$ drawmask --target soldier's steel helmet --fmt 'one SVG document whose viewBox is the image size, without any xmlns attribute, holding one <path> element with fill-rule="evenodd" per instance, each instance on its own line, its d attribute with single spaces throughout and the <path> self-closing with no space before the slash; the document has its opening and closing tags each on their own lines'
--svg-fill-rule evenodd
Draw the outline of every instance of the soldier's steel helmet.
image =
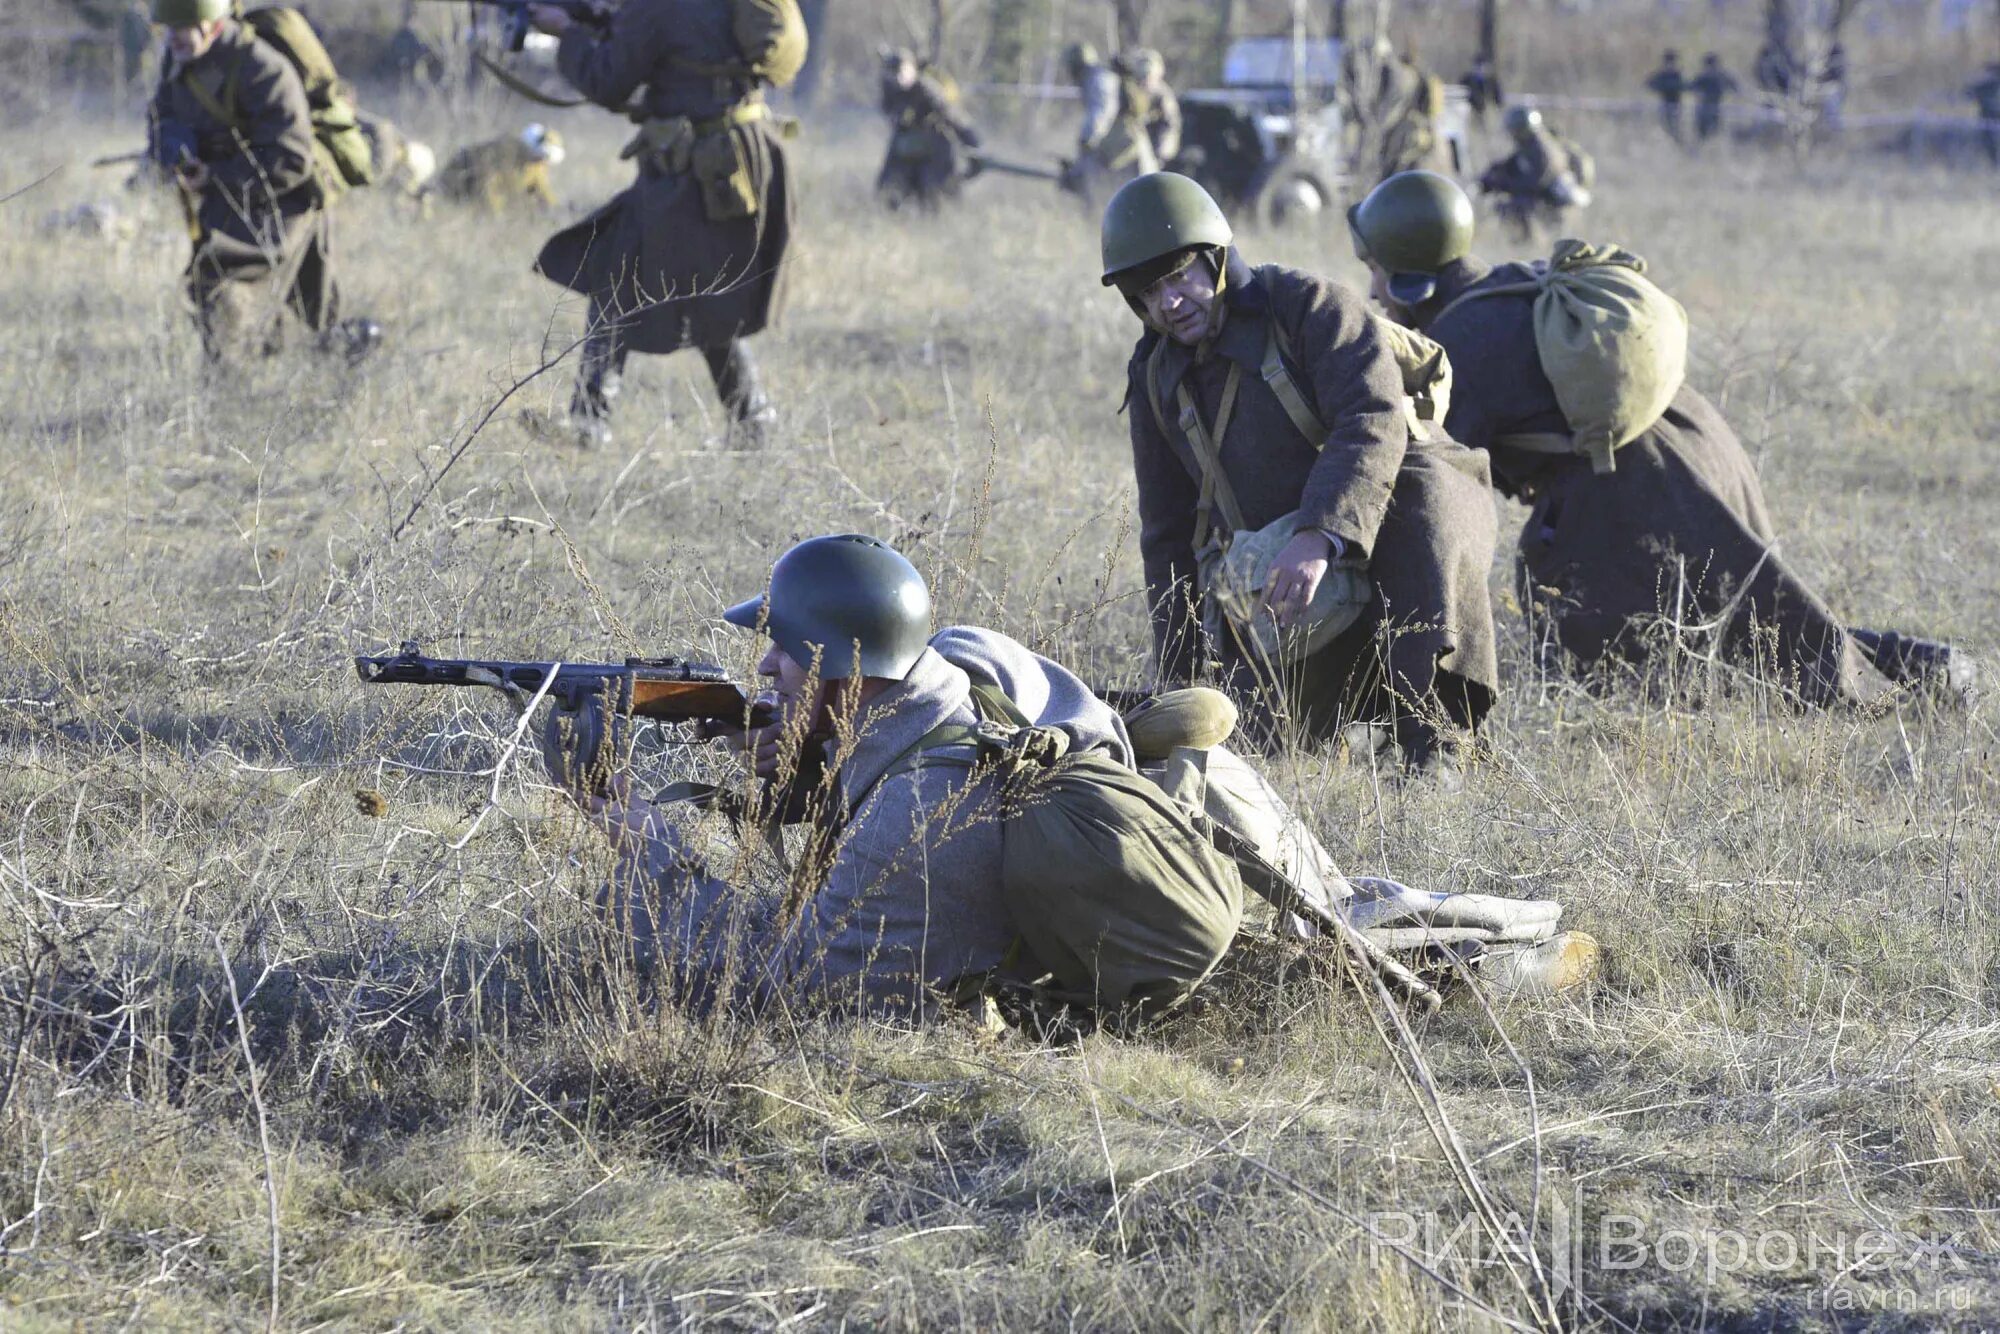
<svg viewBox="0 0 2000 1334">
<path fill-rule="evenodd" d="M 922 576 L 907 559 L 881 540 L 856 533 L 806 539 L 787 550 L 773 566 L 768 592 L 728 608 L 723 618 L 731 624 L 765 632 L 796 662 L 809 667 L 818 659 L 818 673 L 824 681 L 864 676 L 902 680 L 925 650 L 931 629 L 931 598 Z"/>
<path fill-rule="evenodd" d="M 1543 119 L 1539 110 L 1533 107 L 1521 105 L 1507 107 L 1503 120 L 1504 127 L 1509 134 L 1519 138 L 1541 128 L 1543 124 Z"/>
<path fill-rule="evenodd" d="M 189 27 L 227 17 L 231 14 L 232 0 L 151 0 L 151 19 L 155 23 L 170 27 Z"/>
<path fill-rule="evenodd" d="M 1140 176 L 1124 184 L 1108 202 L 1101 225 L 1102 283 L 1107 286 L 1117 284 L 1121 275 L 1194 247 L 1228 248 L 1233 242 L 1233 233 L 1220 207 L 1200 184 L 1185 175 L 1162 171 Z"/>
<path fill-rule="evenodd" d="M 1469 254 L 1475 229 L 1474 207 L 1463 189 L 1448 177 L 1430 171 L 1406 171 L 1386 178 L 1348 212 L 1347 218 L 1357 257 L 1380 266 L 1389 276 L 1389 296 L 1404 306 L 1416 306 L 1435 294 L 1437 274 L 1447 265 Z"/>
</svg>

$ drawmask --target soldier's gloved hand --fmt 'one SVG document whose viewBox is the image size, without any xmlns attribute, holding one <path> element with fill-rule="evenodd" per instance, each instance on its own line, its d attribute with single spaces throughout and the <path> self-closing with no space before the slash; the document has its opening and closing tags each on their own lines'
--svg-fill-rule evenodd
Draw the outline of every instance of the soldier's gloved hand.
<svg viewBox="0 0 2000 1334">
<path fill-rule="evenodd" d="M 550 779 L 581 797 L 608 797 L 613 795 L 613 783 L 626 752 L 628 720 L 621 717 L 607 721 L 607 713 L 601 700 L 592 698 L 575 710 L 552 707 L 542 731 L 541 748 Z"/>
</svg>

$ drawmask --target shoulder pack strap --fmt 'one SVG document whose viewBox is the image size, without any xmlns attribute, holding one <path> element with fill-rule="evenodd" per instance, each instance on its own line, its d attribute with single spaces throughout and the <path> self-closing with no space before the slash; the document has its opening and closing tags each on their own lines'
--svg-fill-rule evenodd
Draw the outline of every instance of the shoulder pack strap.
<svg viewBox="0 0 2000 1334">
<path fill-rule="evenodd" d="M 1431 320 L 1432 325 L 1460 307 L 1483 297 L 1514 296 L 1518 295 L 1537 296 L 1543 289 L 1542 281 L 1536 281 L 1508 284 L 1495 287 L 1471 290 L 1462 294 L 1450 303 Z"/>
<path fill-rule="evenodd" d="M 891 777 L 936 765 L 965 768 L 973 767 L 977 757 L 958 755 L 937 755 L 936 751 L 969 747 L 985 750 L 992 748 L 991 732 L 980 726 L 946 722 L 926 732 L 895 758 L 877 781 L 877 785 Z M 971 704 L 984 724 L 997 724 L 1012 728 L 1029 728 L 1033 723 L 999 687 L 976 682 L 971 685 Z"/>
<path fill-rule="evenodd" d="M 248 51 L 239 51 L 218 92 L 205 87 L 201 81 L 191 76 L 185 76 L 183 80 L 190 93 L 207 112 L 232 130 L 239 131 L 244 128 L 243 119 L 236 114 L 237 96 L 243 64 Z"/>
<path fill-rule="evenodd" d="M 1269 332 L 1260 371 L 1261 376 L 1295 427 L 1316 451 L 1323 449 L 1327 436 L 1327 428 L 1307 402 L 1285 363 L 1291 352 L 1289 341 L 1276 317 L 1268 320 Z"/>
<path fill-rule="evenodd" d="M 1176 389 L 1180 412 L 1179 425 L 1197 459 L 1202 475 L 1201 495 L 1199 500 L 1194 545 L 1198 554 L 1210 545 L 1214 530 L 1213 513 L 1219 509 L 1230 534 L 1246 527 L 1240 506 L 1220 462 L 1218 440 L 1225 437 L 1241 383 L 1242 369 L 1240 363 L 1231 362 L 1213 432 L 1200 419 L 1198 407 L 1184 380 Z"/>
</svg>

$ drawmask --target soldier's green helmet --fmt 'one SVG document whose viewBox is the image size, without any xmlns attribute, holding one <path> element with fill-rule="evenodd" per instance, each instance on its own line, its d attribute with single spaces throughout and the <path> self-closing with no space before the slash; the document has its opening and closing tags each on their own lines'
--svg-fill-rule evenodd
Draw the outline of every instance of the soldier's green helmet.
<svg viewBox="0 0 2000 1334">
<path fill-rule="evenodd" d="M 1503 126 L 1508 133 L 1517 139 L 1525 137 L 1543 126 L 1543 118 L 1539 110 L 1531 106 L 1517 104 L 1507 107 L 1503 119 Z"/>
<path fill-rule="evenodd" d="M 1470 253 L 1475 227 L 1474 207 L 1463 189 L 1448 177 L 1429 171 L 1405 171 L 1388 177 L 1348 211 L 1347 218 L 1357 258 L 1377 265 L 1389 275 L 1388 290 L 1392 299 L 1405 306 L 1417 306 L 1435 294 L 1437 274 L 1446 266 Z"/>
<path fill-rule="evenodd" d="M 767 593 L 729 607 L 723 616 L 730 624 L 766 632 L 795 662 L 811 667 L 817 660 L 819 677 L 828 681 L 863 676 L 902 680 L 925 650 L 931 629 L 931 596 L 921 575 L 910 561 L 881 540 L 856 533 L 810 538 L 791 547 L 774 564 Z"/>
<path fill-rule="evenodd" d="M 1162 171 L 1139 176 L 1123 185 L 1108 202 L 1101 224 L 1102 284 L 1119 286 L 1130 301 L 1165 273 L 1175 271 L 1176 257 L 1193 247 L 1225 249 L 1233 243 L 1233 232 L 1220 207 L 1201 185 L 1185 175 Z"/>
<path fill-rule="evenodd" d="M 231 12 L 232 0 L 151 0 L 151 18 L 154 23 L 169 27 L 189 27 L 227 17 Z"/>
</svg>

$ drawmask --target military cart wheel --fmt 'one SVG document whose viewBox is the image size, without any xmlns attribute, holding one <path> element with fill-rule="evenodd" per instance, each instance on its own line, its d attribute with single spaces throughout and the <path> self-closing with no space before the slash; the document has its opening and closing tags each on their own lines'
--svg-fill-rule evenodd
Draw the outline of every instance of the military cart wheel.
<svg viewBox="0 0 2000 1334">
<path fill-rule="evenodd" d="M 1271 228 L 1308 228 L 1322 225 L 1337 207 L 1338 195 L 1317 172 L 1301 167 L 1281 167 L 1270 176 L 1258 190 L 1254 200 L 1254 214 L 1260 224 Z"/>
</svg>

